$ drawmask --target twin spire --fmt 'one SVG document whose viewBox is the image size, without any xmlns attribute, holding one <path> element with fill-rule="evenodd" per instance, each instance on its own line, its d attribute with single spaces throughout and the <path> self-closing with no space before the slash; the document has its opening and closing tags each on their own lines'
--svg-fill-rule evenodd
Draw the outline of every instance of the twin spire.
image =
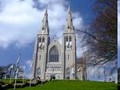
<svg viewBox="0 0 120 90">
<path fill-rule="evenodd" d="M 70 7 L 70 5 L 69 5 L 67 13 L 66 21 L 65 28 L 65 32 L 69 32 L 73 31 L 74 28 L 73 28 L 72 15 Z"/>
<path fill-rule="evenodd" d="M 46 8 L 44 16 L 42 20 L 41 31 L 40 29 L 40 34 L 49 34 L 49 30 L 48 21 L 48 13 Z M 72 16 L 70 8 L 70 5 L 68 8 L 66 20 L 65 28 L 65 32 L 68 32 L 73 31 L 73 25 L 72 20 Z"/>
<path fill-rule="evenodd" d="M 44 16 L 42 20 L 40 32 L 39 34 L 49 34 L 48 19 L 48 17 L 47 8 L 44 15 Z"/>
</svg>

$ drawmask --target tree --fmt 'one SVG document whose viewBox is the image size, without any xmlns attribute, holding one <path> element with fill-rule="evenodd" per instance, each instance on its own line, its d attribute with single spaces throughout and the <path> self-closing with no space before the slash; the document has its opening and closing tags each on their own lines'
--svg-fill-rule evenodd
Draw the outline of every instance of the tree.
<svg viewBox="0 0 120 90">
<path fill-rule="evenodd" d="M 15 64 L 8 64 L 9 65 L 4 66 L 0 66 L 0 77 L 1 79 L 7 77 L 5 78 L 15 77 L 15 74 L 16 70 L 15 72 L 16 68 Z M 12 69 L 11 67 L 13 65 Z M 16 67 L 19 68 L 21 67 Z"/>
<path fill-rule="evenodd" d="M 8 73 L 8 68 L 9 68 L 11 64 L 4 66 L 0 66 L 0 77 L 1 79 L 5 77 Z"/>
<path fill-rule="evenodd" d="M 4 69 L 3 67 L 0 67 L 0 78 L 2 79 L 3 78 L 5 74 Z"/>
<path fill-rule="evenodd" d="M 95 64 L 99 64 L 103 63 L 102 64 L 106 63 L 110 61 L 114 61 L 117 60 L 117 0 L 97 0 L 94 5 L 93 7 L 94 13 L 94 18 L 90 26 L 89 30 L 85 31 L 85 37 L 84 35 L 86 42 L 86 44 L 88 48 L 87 53 L 88 53 L 90 57 L 89 59 L 93 60 L 94 64 L 97 65 Z"/>
<path fill-rule="evenodd" d="M 118 82 L 120 85 L 120 66 L 118 69 Z"/>
</svg>

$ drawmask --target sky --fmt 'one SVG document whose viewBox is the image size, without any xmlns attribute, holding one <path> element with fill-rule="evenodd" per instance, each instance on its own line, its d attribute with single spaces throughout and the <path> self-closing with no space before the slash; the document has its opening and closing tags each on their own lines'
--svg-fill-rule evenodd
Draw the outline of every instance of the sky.
<svg viewBox="0 0 120 90">
<path fill-rule="evenodd" d="M 17 58 L 19 53 L 21 53 L 20 65 L 25 65 L 26 69 L 26 73 L 31 72 L 28 69 L 31 63 L 33 54 L 34 44 L 35 38 L 40 29 L 41 25 L 41 23 L 46 7 L 48 10 L 48 16 L 50 31 L 50 36 L 52 37 L 56 34 L 60 41 L 61 39 L 61 37 L 64 30 L 65 20 L 67 13 L 67 9 L 69 5 L 71 6 L 71 10 L 73 19 L 73 23 L 76 28 L 82 29 L 88 26 L 93 16 L 92 12 L 92 8 L 95 1 L 96 0 L 0 0 L 0 66 L 7 65 L 12 63 L 16 63 Z M 77 48 L 77 55 L 78 57 L 81 56 L 82 51 L 81 48 Z M 118 52 L 120 52 L 120 44 L 118 44 Z M 118 31 L 119 31 L 120 19 L 118 18 L 119 25 L 118 26 Z M 117 10 L 119 10 L 118 17 L 120 17 L 120 9 Z M 78 41 L 77 40 L 77 45 L 81 44 Z M 118 5 L 119 7 L 119 2 Z M 120 32 L 117 33 L 119 33 L 120 35 Z"/>
<path fill-rule="evenodd" d="M 118 2 L 118 16 L 117 14 L 118 18 L 118 67 L 120 67 L 120 0 Z"/>
</svg>

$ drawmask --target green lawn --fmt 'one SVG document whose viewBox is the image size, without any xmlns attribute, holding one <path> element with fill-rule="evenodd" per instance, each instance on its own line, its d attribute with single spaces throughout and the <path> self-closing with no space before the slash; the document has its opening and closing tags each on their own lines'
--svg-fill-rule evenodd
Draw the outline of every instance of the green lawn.
<svg viewBox="0 0 120 90">
<path fill-rule="evenodd" d="M 15 89 L 18 90 L 117 90 L 117 84 L 104 82 L 100 82 L 90 81 L 86 81 L 72 80 L 64 80 L 66 81 L 62 80 L 57 80 L 49 82 L 48 82 L 43 85 L 38 85 L 34 87 L 28 87 Z M 8 90 L 12 90 L 14 89 L 10 89 Z"/>
</svg>

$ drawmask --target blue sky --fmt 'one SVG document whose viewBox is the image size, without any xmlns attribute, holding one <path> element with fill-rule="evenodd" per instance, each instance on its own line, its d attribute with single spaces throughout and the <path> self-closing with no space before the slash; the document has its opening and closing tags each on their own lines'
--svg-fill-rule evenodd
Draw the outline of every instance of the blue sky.
<svg viewBox="0 0 120 90">
<path fill-rule="evenodd" d="M 118 27 L 118 67 L 120 67 L 120 1 L 118 1 L 118 25 L 117 23 Z"/>
<path fill-rule="evenodd" d="M 21 53 L 21 56 L 20 65 L 24 65 L 26 66 L 26 70 L 27 74 L 29 71 L 28 69 L 32 59 L 35 37 L 40 28 L 40 24 L 44 14 L 46 7 L 48 8 L 49 23 L 50 29 L 50 35 L 52 36 L 56 35 L 59 37 L 60 37 L 64 29 L 63 27 L 65 23 L 66 14 L 67 12 L 67 8 L 69 5 L 70 4 L 73 15 L 74 21 L 73 19 L 74 25 L 75 27 L 81 29 L 89 25 L 89 21 L 90 22 L 93 15 L 92 12 L 92 6 L 95 1 L 96 0 L 0 0 L 0 66 L 11 64 L 11 63 L 15 63 L 19 53 Z M 77 54 L 79 57 L 81 53 L 80 48 L 77 50 Z M 80 44 L 78 43 L 77 43 L 78 45 Z"/>
</svg>

